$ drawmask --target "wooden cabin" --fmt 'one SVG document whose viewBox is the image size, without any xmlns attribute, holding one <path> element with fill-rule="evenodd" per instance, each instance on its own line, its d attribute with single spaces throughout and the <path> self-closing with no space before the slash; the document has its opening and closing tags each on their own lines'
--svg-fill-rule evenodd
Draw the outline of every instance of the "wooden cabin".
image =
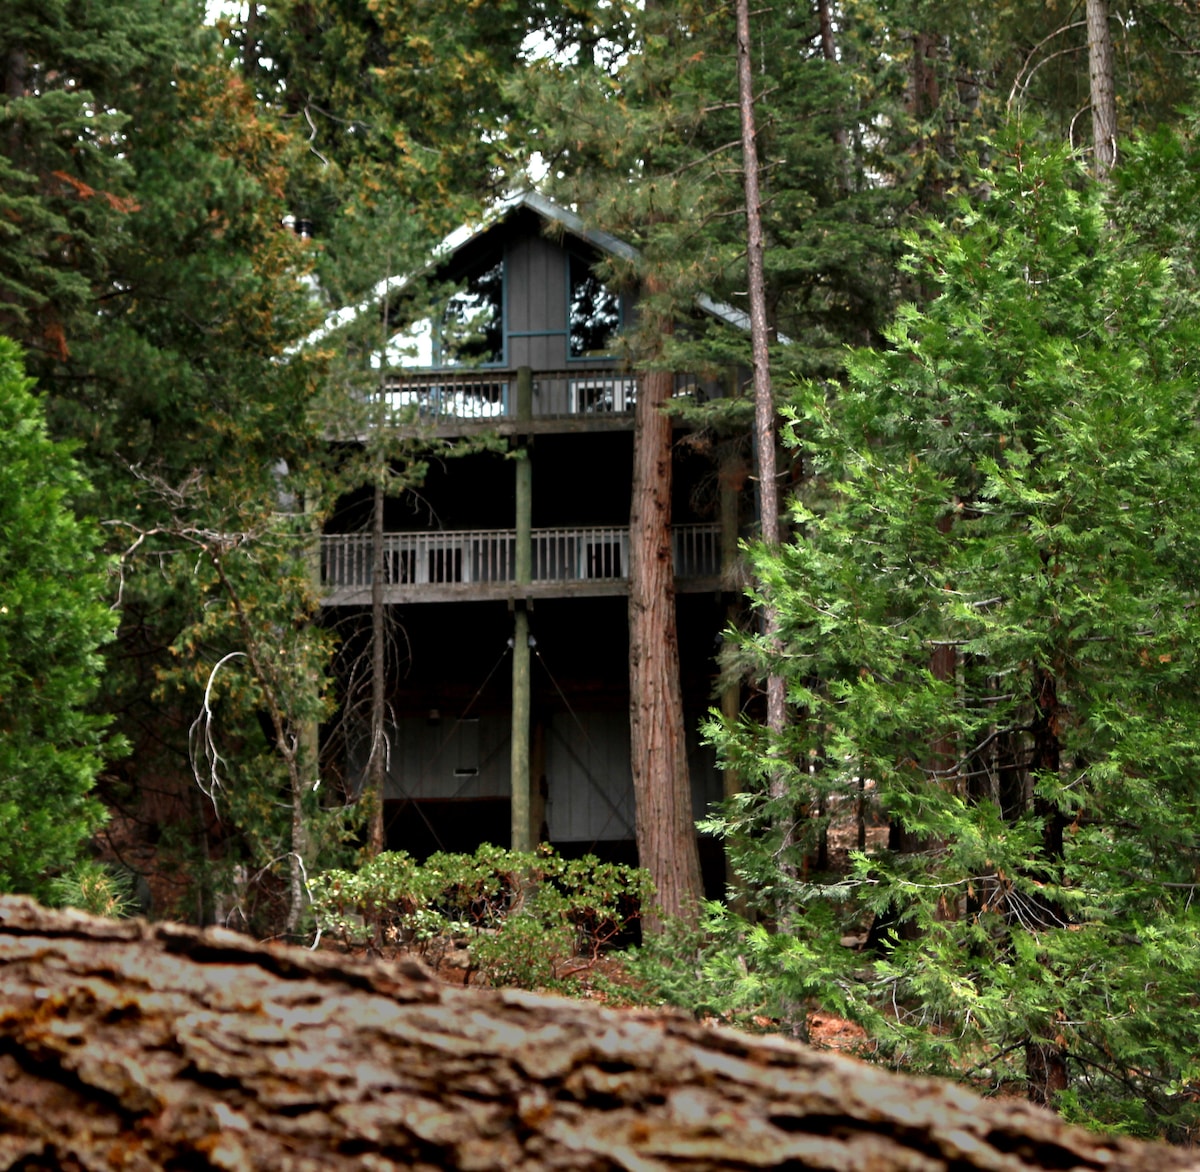
<svg viewBox="0 0 1200 1172">
<path fill-rule="evenodd" d="M 433 318 L 401 323 L 383 360 L 378 392 L 400 420 L 442 439 L 486 432 L 503 438 L 505 448 L 433 462 L 420 490 L 386 501 L 382 588 L 392 640 L 387 692 L 389 747 L 385 811 L 387 845 L 422 856 L 436 849 L 471 850 L 485 840 L 507 846 L 513 836 L 513 769 L 528 770 L 528 841 L 548 841 L 562 851 L 632 861 L 637 858 L 629 740 L 627 581 L 634 407 L 638 382 L 615 355 L 612 340 L 637 312 L 632 299 L 609 292 L 593 272 L 605 253 L 628 255 L 630 248 L 535 194 L 506 202 L 481 228 L 457 232 L 439 252 L 433 277 L 453 290 Z M 680 443 L 675 456 L 673 509 L 678 625 L 694 807 L 697 818 L 724 792 L 711 750 L 700 746 L 696 727 L 714 700 L 717 652 L 733 595 L 724 589 L 738 534 L 737 495 L 721 489 L 712 456 Z M 321 541 L 321 590 L 328 620 L 342 632 L 345 661 L 362 654 L 368 638 L 373 576 L 372 491 L 367 488 L 341 499 Z M 361 786 L 369 741 L 362 718 L 345 722 L 338 748 L 342 773 L 351 788 Z M 714 893 L 721 890 L 723 865 L 716 844 L 701 842 L 707 880 Z M 702 399 L 720 394 L 720 384 L 678 375 L 678 392 Z M 702 309 L 738 320 L 736 312 L 708 302 Z M 514 735 L 528 752 L 513 754 Z"/>
</svg>

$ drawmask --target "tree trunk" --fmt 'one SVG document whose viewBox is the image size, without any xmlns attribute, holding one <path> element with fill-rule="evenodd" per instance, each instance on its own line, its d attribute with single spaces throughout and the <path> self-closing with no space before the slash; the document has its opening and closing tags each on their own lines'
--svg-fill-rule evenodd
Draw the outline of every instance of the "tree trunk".
<svg viewBox="0 0 1200 1172">
<path fill-rule="evenodd" d="M 983 1100 L 952 1084 L 897 1077 L 877 1068 L 786 1042 L 700 1026 L 684 1016 L 616 1011 L 537 994 L 441 987 L 419 966 L 354 963 L 330 954 L 260 944 L 234 933 L 44 911 L 25 898 L 0 899 L 0 1172 L 119 1168 L 140 1172 L 171 1167 L 246 1170 L 474 1169 L 478 1172 L 609 1172 L 714 1172 L 718 1169 L 920 1169 L 925 1172 L 1055 1168 L 1197 1170 L 1195 1155 L 1076 1130 L 1041 1109 L 1010 1100 Z"/>
<path fill-rule="evenodd" d="M 748 297 L 750 314 L 755 412 L 755 439 L 758 465 L 761 536 L 766 546 L 777 547 L 780 541 L 779 504 L 775 416 L 769 358 L 764 266 L 764 246 L 750 49 L 749 0 L 736 0 L 739 94 L 743 164 L 742 169 L 747 222 Z M 767 727 L 774 736 L 782 733 L 785 723 L 784 682 L 781 675 L 772 672 L 767 681 Z M 764 633 L 772 653 L 780 651 L 778 610 L 768 602 L 764 609 Z"/>
<path fill-rule="evenodd" d="M 671 542 L 672 424 L 662 408 L 673 394 L 674 380 L 670 372 L 654 371 L 642 375 L 636 403 L 633 482 L 629 544 L 629 623 L 631 763 L 636 805 L 637 839 L 640 865 L 648 870 L 656 886 L 660 908 L 667 915 L 695 919 L 697 903 L 703 895 L 685 745 L 675 604 L 674 568 Z M 670 335 L 674 324 L 667 317 L 658 322 L 660 334 Z M 652 932 L 662 925 L 653 914 L 642 922 Z"/>
<path fill-rule="evenodd" d="M 1061 746 L 1059 736 L 1060 706 L 1057 694 L 1057 680 L 1051 671 L 1041 670 L 1035 675 L 1034 686 L 1035 717 L 1032 730 L 1033 744 L 1031 768 L 1034 773 L 1058 774 L 1061 767 Z M 1067 1057 L 1063 1048 L 1055 1043 L 1030 1039 L 1025 1046 L 1027 1091 L 1031 1102 L 1049 1105 L 1068 1085 Z M 1038 877 L 1045 882 L 1060 883 L 1064 850 L 1065 818 L 1060 807 L 1035 794 L 1033 802 L 1034 813 L 1043 819 L 1042 829 L 1044 868 Z M 1043 898 L 1038 904 L 1048 927 L 1066 922 L 1063 910 L 1053 901 Z M 1056 1033 L 1055 1021 L 1047 1020 L 1042 1029 L 1047 1035 Z"/>
<path fill-rule="evenodd" d="M 375 485 L 372 516 L 371 647 L 371 683 L 370 746 L 366 781 L 369 816 L 366 852 L 373 858 L 385 849 L 384 798 L 387 760 L 385 720 L 386 711 L 384 571 L 384 505 L 385 497 L 381 474 Z"/>
<path fill-rule="evenodd" d="M 242 64 L 243 75 L 252 85 L 256 81 L 259 71 L 259 62 L 261 54 L 261 18 L 256 0 L 251 0 L 246 6 L 244 42 L 244 56 Z"/>
<path fill-rule="evenodd" d="M 817 4 L 822 56 L 832 67 L 838 63 L 838 54 L 834 32 L 834 24 L 831 0 L 819 0 Z M 851 186 L 848 154 L 849 146 L 849 134 L 847 128 L 840 122 L 834 132 L 834 140 L 840 149 L 841 177 L 841 186 L 844 194 L 848 194 Z"/>
<path fill-rule="evenodd" d="M 763 232 L 751 60 L 749 0 L 736 0 L 739 105 L 742 147 L 742 171 L 747 223 L 747 272 L 751 335 L 761 539 L 766 546 L 776 550 L 781 539 L 776 442 L 776 419 L 769 359 Z M 794 858 L 795 820 L 784 770 L 774 767 L 769 781 L 770 795 L 776 814 L 777 828 L 781 835 L 778 857 L 783 878 L 795 881 L 799 872 Z M 766 679 L 767 713 L 766 727 L 772 742 L 769 752 L 774 755 L 781 751 L 778 743 L 786 727 L 785 682 L 779 670 L 771 670 Z M 782 652 L 779 611 L 768 596 L 762 609 L 763 634 L 769 655 L 777 662 Z M 775 909 L 781 928 L 788 931 L 795 912 L 790 895 L 783 895 Z M 802 1029 L 803 1013 L 796 1017 L 797 1027 Z"/>
<path fill-rule="evenodd" d="M 1098 181 L 1106 181 L 1116 161 L 1117 116 L 1116 115 L 1114 69 L 1108 0 L 1087 0 L 1086 11 L 1089 57 L 1089 74 L 1094 150 L 1094 172 Z"/>
<path fill-rule="evenodd" d="M 939 207 L 946 192 L 946 180 L 942 173 L 940 160 L 946 158 L 952 144 L 948 140 L 945 120 L 936 118 L 942 99 L 939 71 L 939 49 L 943 38 L 934 32 L 918 31 L 913 35 L 907 99 L 908 109 L 916 124 L 916 137 L 909 146 L 920 171 L 915 196 L 922 211 L 929 212 Z M 930 299 L 927 289 L 913 290 L 920 302 Z"/>
<path fill-rule="evenodd" d="M 913 52 L 910 75 L 909 110 L 918 119 L 927 119 L 936 111 L 941 99 L 936 65 L 938 46 L 938 37 L 926 31 L 921 31 L 913 35 Z"/>
</svg>

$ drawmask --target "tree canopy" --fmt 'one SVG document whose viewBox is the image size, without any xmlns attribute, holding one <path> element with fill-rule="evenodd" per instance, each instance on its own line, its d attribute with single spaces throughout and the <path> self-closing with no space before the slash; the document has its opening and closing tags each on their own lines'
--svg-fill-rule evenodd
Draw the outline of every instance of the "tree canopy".
<svg viewBox="0 0 1200 1172">
<path fill-rule="evenodd" d="M 100 648 L 112 638 L 118 617 L 107 605 L 110 566 L 100 551 L 101 535 L 95 522 L 77 518 L 73 508 L 89 489 L 68 447 L 50 440 L 40 404 L 31 391 L 12 342 L 0 337 L 0 843 L 0 890 L 47 894 L 53 875 L 64 873 L 79 856 L 86 838 L 103 821 L 103 808 L 90 792 L 103 760 L 105 718 L 91 710 L 101 670 Z"/>
<path fill-rule="evenodd" d="M 743 871 L 766 891 L 779 884 L 770 841 L 753 833 L 760 819 L 796 826 L 802 852 L 814 853 L 831 811 L 875 812 L 891 826 L 888 849 L 857 852 L 848 875 L 811 877 L 790 894 L 813 913 L 788 947 L 822 959 L 809 973 L 795 957 L 796 982 L 865 1023 L 893 1056 L 948 1073 L 966 1064 L 999 1081 L 1040 1070 L 1034 1047 L 1052 1048 L 1063 1082 L 1048 1090 L 1083 1115 L 1118 1123 L 1135 1087 L 1139 1126 L 1191 1115 L 1181 1088 L 1196 1041 L 1191 1002 L 1200 938 L 1192 896 L 1199 844 L 1195 834 L 1197 582 L 1195 320 L 1170 263 L 1111 220 L 1112 210 L 1066 152 L 1048 152 L 1012 135 L 978 179 L 987 197 L 959 201 L 954 219 L 913 238 L 908 266 L 934 298 L 902 309 L 883 349 L 855 353 L 845 387 L 811 384 L 794 406 L 790 434 L 817 471 L 795 503 L 796 541 L 755 563 L 784 619 L 778 658 L 797 718 L 782 751 L 768 754 L 751 728 L 728 747 L 746 774 L 782 757 L 791 770 L 785 808 L 747 796 L 722 825 L 737 837 Z M 838 951 L 833 938 L 870 923 L 878 951 L 870 963 Z"/>
</svg>

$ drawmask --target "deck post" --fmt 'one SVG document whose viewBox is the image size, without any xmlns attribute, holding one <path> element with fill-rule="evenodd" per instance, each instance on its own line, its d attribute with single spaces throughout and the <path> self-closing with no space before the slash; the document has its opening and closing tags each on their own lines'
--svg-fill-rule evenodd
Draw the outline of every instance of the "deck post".
<svg viewBox="0 0 1200 1172">
<path fill-rule="evenodd" d="M 520 438 L 516 461 L 515 567 L 512 710 L 511 724 L 511 850 L 532 851 L 534 834 L 531 820 L 530 745 L 531 698 L 529 630 L 526 587 L 532 580 L 531 500 L 532 492 L 531 448 L 527 440 Z M 518 422 L 528 422 L 532 417 L 532 370 L 527 366 L 518 369 L 516 405 Z"/>
</svg>

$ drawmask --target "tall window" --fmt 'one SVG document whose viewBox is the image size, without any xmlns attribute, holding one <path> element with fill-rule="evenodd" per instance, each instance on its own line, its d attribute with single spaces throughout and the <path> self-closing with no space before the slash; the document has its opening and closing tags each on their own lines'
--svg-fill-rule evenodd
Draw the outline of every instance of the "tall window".
<svg viewBox="0 0 1200 1172">
<path fill-rule="evenodd" d="M 503 259 L 499 258 L 488 266 L 469 273 L 458 290 L 447 301 L 440 334 L 440 359 L 442 365 L 500 363 L 503 359 Z"/>
<path fill-rule="evenodd" d="M 587 262 L 572 254 L 569 259 L 570 287 L 569 320 L 569 353 L 572 358 L 598 357 L 612 354 L 611 338 L 621 326 L 620 299 L 593 274 Z"/>
</svg>

